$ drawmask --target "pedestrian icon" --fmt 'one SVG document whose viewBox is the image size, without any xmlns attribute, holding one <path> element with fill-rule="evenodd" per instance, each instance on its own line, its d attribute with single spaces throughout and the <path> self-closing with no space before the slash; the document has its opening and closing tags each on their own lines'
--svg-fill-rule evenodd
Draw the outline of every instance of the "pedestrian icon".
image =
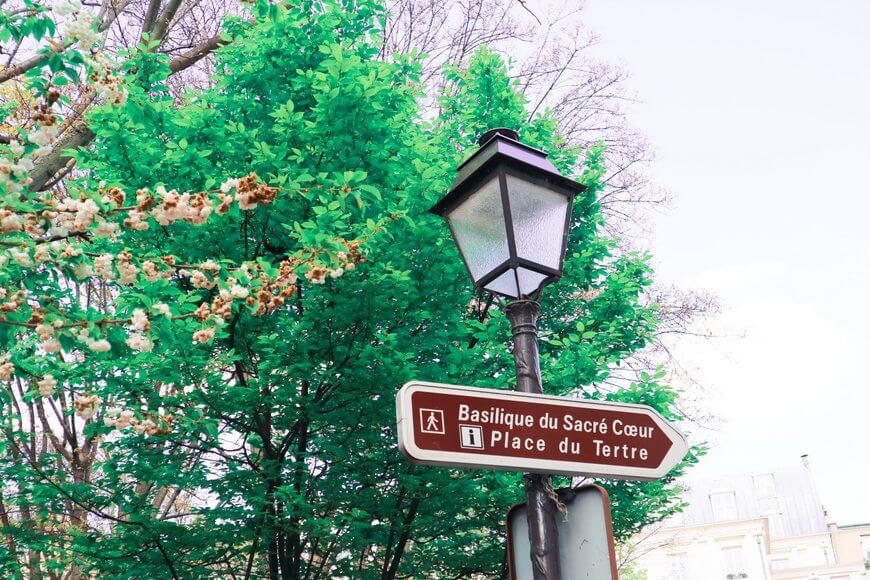
<svg viewBox="0 0 870 580">
<path fill-rule="evenodd" d="M 482 427 L 473 425 L 460 425 L 460 445 L 462 448 L 477 449 L 484 449 Z"/>
<path fill-rule="evenodd" d="M 444 415 L 442 410 L 421 408 L 420 411 L 420 425 L 422 433 L 439 434 L 445 434 L 444 425 Z"/>
</svg>

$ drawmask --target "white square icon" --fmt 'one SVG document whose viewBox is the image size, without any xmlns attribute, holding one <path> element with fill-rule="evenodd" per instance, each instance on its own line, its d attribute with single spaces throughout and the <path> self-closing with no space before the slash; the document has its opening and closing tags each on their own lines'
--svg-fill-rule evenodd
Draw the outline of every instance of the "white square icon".
<svg viewBox="0 0 870 580">
<path fill-rule="evenodd" d="M 438 434 L 445 434 L 444 417 L 443 411 L 435 409 L 419 408 L 421 433 Z"/>
<path fill-rule="evenodd" d="M 477 449 L 483 449 L 483 432 L 482 427 L 473 425 L 460 425 L 460 445 L 462 448 Z"/>
</svg>

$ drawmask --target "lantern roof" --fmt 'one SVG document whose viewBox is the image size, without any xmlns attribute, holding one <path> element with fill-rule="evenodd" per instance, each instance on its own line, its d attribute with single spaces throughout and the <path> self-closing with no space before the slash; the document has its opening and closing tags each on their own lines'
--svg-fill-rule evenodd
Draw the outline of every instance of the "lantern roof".
<svg viewBox="0 0 870 580">
<path fill-rule="evenodd" d="M 519 142 L 517 131 L 505 128 L 496 128 L 484 133 L 479 140 L 480 148 L 457 168 L 457 175 L 448 193 L 431 208 L 430 212 L 441 215 L 459 201 L 462 196 L 477 185 L 498 166 L 502 163 L 523 172 L 544 179 L 557 190 L 571 197 L 587 188 L 562 175 L 548 158 L 545 152 Z"/>
</svg>

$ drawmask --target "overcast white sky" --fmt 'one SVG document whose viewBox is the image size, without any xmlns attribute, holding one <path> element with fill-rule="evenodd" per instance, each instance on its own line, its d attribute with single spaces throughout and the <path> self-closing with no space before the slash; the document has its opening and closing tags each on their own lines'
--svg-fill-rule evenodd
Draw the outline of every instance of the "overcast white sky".
<svg viewBox="0 0 870 580">
<path fill-rule="evenodd" d="M 807 452 L 823 502 L 839 524 L 870 522 L 870 304 L 870 188 L 866 172 L 870 164 L 870 2 L 863 0 L 728 0 L 586 0 L 585 22 L 602 39 L 595 52 L 606 62 L 621 64 L 631 75 L 628 85 L 643 101 L 629 110 L 632 123 L 646 134 L 659 155 L 651 171 L 658 182 L 673 192 L 673 207 L 658 219 L 650 243 L 660 280 L 716 292 L 724 310 L 713 326 L 726 337 L 710 344 L 682 343 L 676 350 L 711 389 L 710 407 L 724 421 L 719 431 L 698 433 L 716 445 L 696 470 L 696 476 L 759 471 L 796 463 Z"/>
</svg>

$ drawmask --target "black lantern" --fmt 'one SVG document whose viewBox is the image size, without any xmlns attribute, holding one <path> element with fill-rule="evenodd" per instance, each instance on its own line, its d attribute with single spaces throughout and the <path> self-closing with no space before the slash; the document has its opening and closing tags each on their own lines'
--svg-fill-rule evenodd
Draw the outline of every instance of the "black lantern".
<svg viewBox="0 0 870 580">
<path fill-rule="evenodd" d="M 468 270 L 477 288 L 511 298 L 522 298 L 535 295 L 543 286 L 561 277 L 562 272 L 573 197 L 586 187 L 561 175 L 543 152 L 518 142 L 518 133 L 509 129 L 499 128 L 488 131 L 479 140 L 480 148 L 458 168 L 458 174 L 450 190 L 430 211 L 445 218 Z"/>
</svg>

